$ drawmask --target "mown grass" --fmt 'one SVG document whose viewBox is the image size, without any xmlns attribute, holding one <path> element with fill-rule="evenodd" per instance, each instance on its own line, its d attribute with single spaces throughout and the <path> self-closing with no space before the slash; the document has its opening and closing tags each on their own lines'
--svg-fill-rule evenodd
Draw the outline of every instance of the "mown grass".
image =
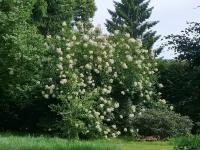
<svg viewBox="0 0 200 150">
<path fill-rule="evenodd" d="M 113 140 L 105 140 L 85 141 L 71 141 L 63 139 L 57 138 L 42 137 L 22 136 L 4 135 L 0 135 L 0 150 L 172 150 L 174 146 L 170 146 L 169 143 L 165 142 L 133 142 L 135 141 L 117 139 Z"/>
</svg>

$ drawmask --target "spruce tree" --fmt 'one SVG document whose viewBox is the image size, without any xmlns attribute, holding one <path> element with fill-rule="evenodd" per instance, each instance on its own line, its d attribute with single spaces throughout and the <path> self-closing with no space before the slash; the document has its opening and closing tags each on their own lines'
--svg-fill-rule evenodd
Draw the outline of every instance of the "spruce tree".
<svg viewBox="0 0 200 150">
<path fill-rule="evenodd" d="M 142 40 L 144 48 L 151 49 L 152 49 L 153 45 L 159 38 L 160 37 L 156 35 L 156 31 L 151 30 L 151 28 L 155 26 L 158 22 L 159 21 L 150 21 L 148 20 L 150 17 L 152 13 L 153 7 L 149 7 L 150 0 L 149 1 L 143 0 L 121 0 L 121 2 L 114 2 L 115 7 L 115 11 L 108 10 L 112 18 L 111 19 L 106 21 L 106 26 L 108 31 L 112 33 L 116 30 L 121 30 L 119 31 L 130 33 L 131 37 L 138 39 L 138 38 Z"/>
</svg>

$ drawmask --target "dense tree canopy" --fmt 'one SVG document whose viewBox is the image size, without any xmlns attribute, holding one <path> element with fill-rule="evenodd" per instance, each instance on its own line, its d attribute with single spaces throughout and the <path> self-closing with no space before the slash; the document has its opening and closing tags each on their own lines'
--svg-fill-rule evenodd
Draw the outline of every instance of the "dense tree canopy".
<svg viewBox="0 0 200 150">
<path fill-rule="evenodd" d="M 83 22 L 89 21 L 90 18 L 92 18 L 96 9 L 95 5 L 94 0 L 37 0 L 35 4 L 33 9 L 33 13 L 32 17 L 33 21 L 36 25 L 41 33 L 45 36 L 49 34 L 54 35 L 61 31 L 63 21 L 67 21 L 66 22 L 70 27 L 70 24 L 73 19 L 77 21 L 85 21 Z"/>
</svg>

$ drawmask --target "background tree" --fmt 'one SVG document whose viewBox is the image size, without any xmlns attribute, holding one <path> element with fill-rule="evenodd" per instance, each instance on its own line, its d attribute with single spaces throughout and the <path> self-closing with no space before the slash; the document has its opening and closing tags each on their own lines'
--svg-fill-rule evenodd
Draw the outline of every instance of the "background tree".
<svg viewBox="0 0 200 150">
<path fill-rule="evenodd" d="M 160 37 L 156 35 L 156 31 L 151 30 L 151 28 L 155 26 L 158 22 L 159 21 L 148 21 L 151 15 L 153 8 L 154 7 L 149 7 L 149 5 L 150 1 L 140 0 L 123 0 L 120 2 L 114 2 L 115 7 L 115 11 L 108 10 L 112 18 L 111 20 L 107 20 L 106 25 L 107 28 L 109 32 L 114 32 L 114 30 L 118 30 L 123 31 L 130 33 L 131 37 L 135 38 L 139 38 L 142 39 L 144 47 L 148 49 L 151 49 L 153 45 L 159 38 Z"/>
<path fill-rule="evenodd" d="M 75 0 L 75 4 L 73 16 L 74 20 L 77 21 L 88 22 L 89 20 L 89 19 L 93 18 L 95 11 L 96 11 L 95 2 L 94 0 Z"/>
<path fill-rule="evenodd" d="M 42 68 L 44 59 L 47 51 L 44 45 L 44 41 L 43 37 L 39 34 L 37 34 L 37 30 L 34 26 L 29 23 L 33 5 L 32 1 L 28 0 L 4 0 L 0 2 L 0 65 L 0 121 L 0 130 L 18 130 L 25 131 L 26 129 L 30 131 L 35 129 L 42 117 L 46 119 L 43 115 L 49 110 L 47 102 L 40 100 L 41 91 L 40 90 L 43 73 Z"/>
<path fill-rule="evenodd" d="M 61 31 L 63 21 L 67 21 L 66 22 L 68 26 L 72 25 L 70 24 L 73 19 L 77 21 L 78 20 L 84 21 L 89 21 L 90 18 L 92 18 L 96 9 L 94 0 L 45 0 L 37 0 L 37 1 L 34 6 L 32 18 L 34 23 L 35 23 L 41 33 L 41 34 L 45 35 L 45 36 L 49 34 L 54 35 Z"/>
<path fill-rule="evenodd" d="M 189 25 L 181 34 L 175 35 L 170 35 L 166 37 L 167 41 L 166 45 L 169 49 L 174 50 L 177 54 L 176 61 L 162 61 L 159 63 L 160 71 L 160 82 L 164 83 L 164 88 L 160 91 L 163 93 L 163 97 L 168 100 L 175 105 L 176 110 L 180 113 L 185 115 L 189 115 L 195 123 L 194 132 L 200 132 L 200 100 L 199 102 L 200 96 L 200 39 L 200 23 L 196 23 L 192 22 L 194 23 L 189 23 Z"/>
</svg>

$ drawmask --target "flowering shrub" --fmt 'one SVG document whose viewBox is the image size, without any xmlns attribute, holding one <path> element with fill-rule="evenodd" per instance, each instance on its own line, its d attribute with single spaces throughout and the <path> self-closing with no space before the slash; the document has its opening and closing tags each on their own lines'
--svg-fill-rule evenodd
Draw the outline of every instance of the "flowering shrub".
<svg viewBox="0 0 200 150">
<path fill-rule="evenodd" d="M 45 87 L 45 89 L 42 93 L 46 99 L 56 99 L 60 101 L 57 105 L 51 105 L 52 110 L 57 112 L 61 117 L 59 128 L 68 137 L 77 137 L 81 136 L 96 137 L 116 137 L 122 134 L 127 135 L 131 135 L 135 133 L 136 129 L 132 128 L 131 124 L 135 114 L 140 114 L 144 111 L 146 107 L 156 107 L 163 106 L 165 102 L 164 100 L 159 100 L 159 94 L 156 94 L 155 89 L 155 85 L 162 88 L 162 85 L 156 83 L 155 72 L 157 72 L 156 65 L 152 57 L 148 55 L 148 50 L 143 49 L 141 40 L 130 38 L 130 35 L 126 33 L 120 33 L 116 30 L 114 35 L 103 35 L 99 27 L 86 30 L 79 21 L 72 31 L 65 30 L 65 23 L 63 23 L 63 34 L 54 38 L 49 35 L 46 45 L 51 53 L 51 57 L 48 63 L 49 65 L 48 73 L 51 79 Z"/>
</svg>

